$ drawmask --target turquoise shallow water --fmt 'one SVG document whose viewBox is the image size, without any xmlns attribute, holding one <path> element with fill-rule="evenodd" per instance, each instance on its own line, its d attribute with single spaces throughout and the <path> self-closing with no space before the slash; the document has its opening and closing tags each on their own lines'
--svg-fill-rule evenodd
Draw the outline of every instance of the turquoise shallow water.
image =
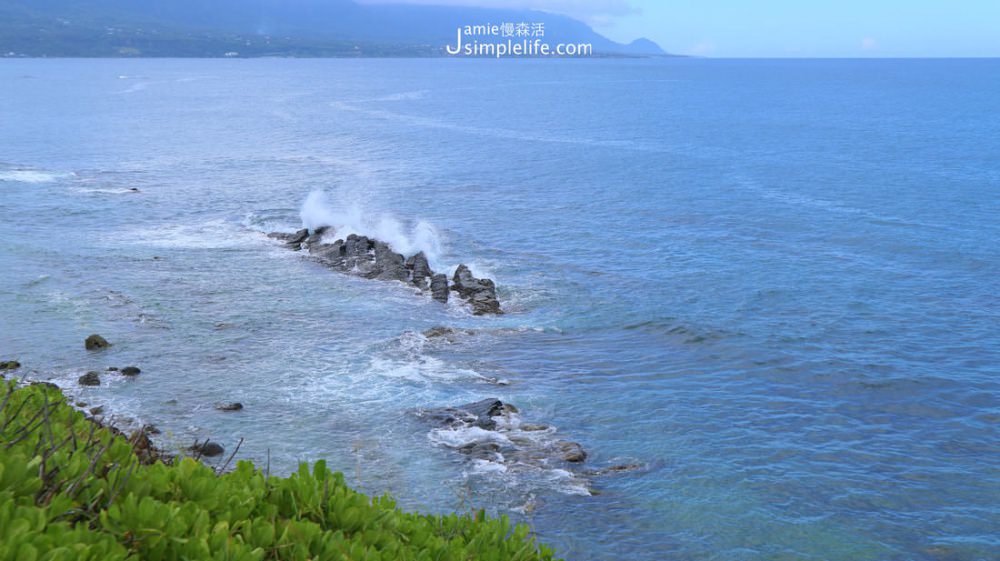
<svg viewBox="0 0 1000 561">
<path fill-rule="evenodd" d="M 163 443 L 177 446 L 209 436 L 230 448 L 245 437 L 241 455 L 286 472 L 298 461 L 325 458 L 368 492 L 392 492 L 408 507 L 436 510 L 484 508 L 525 520 L 569 559 L 673 559 L 972 560 L 1000 558 L 1000 407 L 997 377 L 1000 357 L 1000 61 L 428 60 L 3 60 L 0 74 L 0 353 L 25 363 L 29 375 L 68 385 L 88 369 L 139 364 L 141 376 L 78 392 L 81 399 L 164 429 Z M 477 319 L 459 306 L 442 307 L 399 286 L 337 275 L 268 242 L 260 232 L 299 226 L 302 201 L 314 190 L 327 193 L 327 212 L 406 247 L 429 249 L 439 270 L 464 262 L 497 280 L 507 315 Z M 513 402 L 529 420 L 551 424 L 589 450 L 588 468 L 639 463 L 639 471 L 602 477 L 543 470 L 500 474 L 469 463 L 413 416 L 414 408 L 462 403 L 491 396 Z M 419 335 L 436 324 L 476 330 L 449 342 Z M 116 343 L 104 354 L 85 354 L 80 341 L 94 331 Z M 244 412 L 226 415 L 211 408 L 219 399 L 244 402 Z"/>
</svg>

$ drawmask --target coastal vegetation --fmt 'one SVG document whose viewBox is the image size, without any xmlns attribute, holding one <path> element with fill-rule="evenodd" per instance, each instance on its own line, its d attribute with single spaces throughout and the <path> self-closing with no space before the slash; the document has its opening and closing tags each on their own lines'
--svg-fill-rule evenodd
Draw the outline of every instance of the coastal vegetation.
<svg viewBox="0 0 1000 561">
<path fill-rule="evenodd" d="M 529 561 L 554 559 L 554 551 L 536 542 L 525 525 L 512 525 L 506 517 L 490 518 L 483 513 L 432 515 L 404 512 L 387 496 L 371 498 L 346 486 L 342 474 L 332 472 L 322 460 L 285 478 L 272 475 L 243 460 L 231 470 L 217 470 L 193 458 L 164 458 L 140 430 L 128 437 L 112 427 L 102 426 L 69 405 L 61 391 L 51 384 L 24 385 L 10 380 L 0 382 L 0 560 L 32 561 L 149 559 L 284 560 L 330 559 L 357 560 L 438 560 Z"/>
</svg>

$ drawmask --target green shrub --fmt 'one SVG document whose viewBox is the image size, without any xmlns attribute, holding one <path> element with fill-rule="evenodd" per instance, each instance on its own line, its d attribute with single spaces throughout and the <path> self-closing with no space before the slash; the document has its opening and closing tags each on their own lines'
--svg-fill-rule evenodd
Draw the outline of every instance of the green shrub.
<svg viewBox="0 0 1000 561">
<path fill-rule="evenodd" d="M 49 561 L 142 559 L 147 560 L 280 560 L 451 561 L 552 560 L 552 550 L 533 541 L 526 526 L 512 526 L 506 517 L 413 514 L 401 511 L 389 497 L 370 498 L 347 487 L 341 474 L 331 472 L 321 460 L 310 469 L 305 463 L 290 477 L 266 476 L 249 462 L 240 462 L 233 471 L 222 474 L 189 457 L 167 464 L 138 453 L 134 441 L 85 419 L 83 415 L 68 405 L 58 389 L 41 385 L 18 387 L 11 381 L 0 384 L 0 560 Z"/>
</svg>

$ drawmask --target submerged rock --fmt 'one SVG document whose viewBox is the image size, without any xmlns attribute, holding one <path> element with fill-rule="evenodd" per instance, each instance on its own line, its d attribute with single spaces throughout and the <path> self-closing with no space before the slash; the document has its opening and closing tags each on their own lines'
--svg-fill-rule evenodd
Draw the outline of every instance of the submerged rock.
<svg viewBox="0 0 1000 561">
<path fill-rule="evenodd" d="M 141 371 L 138 367 L 132 366 L 128 366 L 121 369 L 120 372 L 122 375 L 129 376 L 134 376 L 138 375 Z"/>
<path fill-rule="evenodd" d="M 475 335 L 475 331 L 468 329 L 460 329 L 443 326 L 436 326 L 422 332 L 423 336 L 429 339 L 436 338 L 445 338 L 451 341 L 457 336 L 462 335 Z"/>
<path fill-rule="evenodd" d="M 0 370 L 13 370 L 17 369 L 21 367 L 21 364 L 17 361 L 11 360 L 9 361 L 4 361 L 0 362 Z"/>
<path fill-rule="evenodd" d="M 480 279 L 473 276 L 469 268 L 462 264 L 457 268 L 452 280 L 453 284 L 452 289 L 458 293 L 460 297 L 468 301 L 472 306 L 474 315 L 502 314 L 497 296 L 494 282 L 489 279 Z"/>
<path fill-rule="evenodd" d="M 98 372 L 94 371 L 90 371 L 78 378 L 78 384 L 85 386 L 99 386 L 101 383 L 100 377 Z"/>
<path fill-rule="evenodd" d="M 85 340 L 85 348 L 88 350 L 97 350 L 109 347 L 110 343 L 99 335 L 95 334 L 90 334 Z"/>
<path fill-rule="evenodd" d="M 549 472 L 544 477 L 548 480 L 558 480 L 572 493 L 591 493 L 586 473 L 573 470 L 587 459 L 587 453 L 579 443 L 556 438 L 554 428 L 546 425 L 523 423 L 516 407 L 495 398 L 490 398 L 457 406 L 422 410 L 417 412 L 418 416 L 435 426 L 430 432 L 429 438 L 439 445 L 455 450 L 468 458 L 481 473 L 506 473 Z"/>
<path fill-rule="evenodd" d="M 242 403 L 238 402 L 221 402 L 214 405 L 215 409 L 222 411 L 239 411 L 243 409 Z"/>
<path fill-rule="evenodd" d="M 555 444 L 561 454 L 564 461 L 575 463 L 583 462 L 586 459 L 587 455 L 586 451 L 578 443 L 566 441 L 559 441 Z"/>
</svg>

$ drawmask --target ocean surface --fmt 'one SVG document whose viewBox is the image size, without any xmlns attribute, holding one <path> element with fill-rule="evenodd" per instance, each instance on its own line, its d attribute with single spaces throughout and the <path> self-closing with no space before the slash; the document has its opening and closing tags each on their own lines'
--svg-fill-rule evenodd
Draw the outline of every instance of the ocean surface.
<svg viewBox="0 0 1000 561">
<path fill-rule="evenodd" d="M 2 60 L 0 68 L 0 358 L 21 360 L 24 376 L 58 383 L 90 406 L 103 405 L 123 422 L 156 424 L 163 446 L 180 448 L 201 437 L 217 441 L 279 474 L 322 457 L 365 492 L 394 494 L 405 507 L 438 512 L 484 509 L 524 521 L 568 560 L 1000 560 L 1000 60 L 257 60 Z M 401 252 L 427 251 L 435 269 L 449 271 L 462 262 L 497 281 L 505 315 L 478 318 L 456 303 L 443 306 L 400 284 L 339 275 L 265 238 L 266 231 L 292 231 L 316 213 L 336 217 L 340 227 L 379 236 Z M 551 425 L 557 437 L 581 443 L 590 455 L 579 469 L 510 469 L 470 460 L 453 448 L 476 436 L 438 431 L 414 414 L 420 408 L 455 405 L 488 397 L 513 402 L 527 421 Z M 88 370 L 128 365 L 143 369 L 134 381 L 108 373 L 99 388 L 77 388 L 76 378 Z M 81 341 L 98 332 L 114 344 L 105 352 L 87 353 Z M 421 333 L 437 325 L 468 329 L 452 338 L 427 338 Z M 640 468 L 608 476 L 590 473 L 619 463 Z M 242 401 L 238 414 L 215 411 L 216 401 Z"/>
</svg>

